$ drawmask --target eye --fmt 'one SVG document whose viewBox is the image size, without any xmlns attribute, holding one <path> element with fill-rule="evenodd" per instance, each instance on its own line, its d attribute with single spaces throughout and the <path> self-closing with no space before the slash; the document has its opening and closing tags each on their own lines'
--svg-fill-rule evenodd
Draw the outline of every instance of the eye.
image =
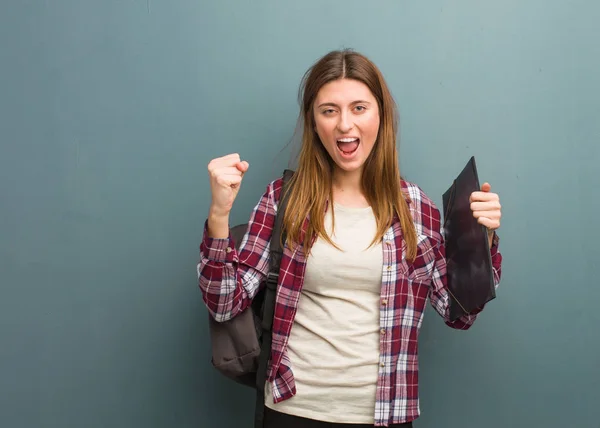
<svg viewBox="0 0 600 428">
<path fill-rule="evenodd" d="M 354 108 L 359 112 L 364 112 L 366 109 L 366 107 L 361 105 L 358 105 Z"/>
<path fill-rule="evenodd" d="M 335 111 L 332 109 L 327 109 L 322 111 L 323 114 L 328 115 L 333 114 Z"/>
</svg>

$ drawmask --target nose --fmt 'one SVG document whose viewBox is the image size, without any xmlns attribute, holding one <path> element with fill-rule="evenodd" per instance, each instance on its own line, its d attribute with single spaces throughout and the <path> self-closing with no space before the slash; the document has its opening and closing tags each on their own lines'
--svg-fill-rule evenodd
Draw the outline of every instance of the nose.
<svg viewBox="0 0 600 428">
<path fill-rule="evenodd" d="M 340 133 L 344 134 L 349 132 L 353 127 L 353 123 L 351 119 L 350 114 L 346 112 L 342 112 L 339 116 L 339 118 L 337 126 Z"/>
</svg>

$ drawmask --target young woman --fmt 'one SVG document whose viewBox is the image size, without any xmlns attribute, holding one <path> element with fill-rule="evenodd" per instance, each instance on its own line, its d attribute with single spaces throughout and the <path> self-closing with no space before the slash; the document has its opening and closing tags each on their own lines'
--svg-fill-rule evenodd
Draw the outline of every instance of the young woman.
<svg viewBox="0 0 600 428">
<path fill-rule="evenodd" d="M 395 103 L 380 71 L 367 57 L 348 50 L 330 52 L 310 68 L 303 80 L 301 114 L 304 125 L 299 164 L 291 183 L 288 205 L 284 215 L 284 228 L 287 238 L 281 266 L 273 327 L 273 340 L 266 392 L 265 427 L 274 428 L 409 426 L 419 416 L 417 341 L 427 299 L 451 328 L 469 329 L 482 308 L 453 322 L 448 319 L 449 296 L 446 284 L 445 250 L 439 211 L 418 186 L 401 179 L 396 146 L 397 114 Z M 229 214 L 249 164 L 236 153 L 212 160 L 208 166 L 212 197 L 198 264 L 199 285 L 209 312 L 218 321 L 228 320 L 247 308 L 268 273 L 269 243 L 282 187 L 282 179 L 271 182 L 253 212 L 239 253 L 229 235 Z M 472 215 L 488 228 L 495 283 L 500 281 L 501 261 L 495 230 L 500 226 L 501 209 L 498 197 L 486 182 L 471 198 Z"/>
</svg>

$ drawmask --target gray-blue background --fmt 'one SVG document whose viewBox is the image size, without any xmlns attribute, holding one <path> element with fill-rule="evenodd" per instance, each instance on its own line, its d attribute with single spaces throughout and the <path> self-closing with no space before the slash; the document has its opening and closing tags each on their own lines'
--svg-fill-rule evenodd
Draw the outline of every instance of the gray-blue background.
<svg viewBox="0 0 600 428">
<path fill-rule="evenodd" d="M 206 317 L 194 276 L 198 245 L 209 202 L 206 166 L 210 158 L 237 151 L 252 165 L 232 214 L 235 222 L 245 221 L 266 185 L 288 164 L 288 149 L 297 114 L 296 89 L 307 66 L 330 49 L 350 46 L 370 56 L 382 68 L 401 110 L 401 167 L 408 179 L 417 182 L 439 205 L 442 193 L 472 154 L 477 158 L 481 176 L 502 196 L 504 219 L 501 232 L 505 274 L 498 294 L 469 333 L 452 331 L 429 309 L 421 335 L 421 387 L 423 415 L 416 427 L 474 428 L 517 427 L 600 428 L 600 289 L 597 270 L 600 109 L 600 45 L 598 33 L 600 3 L 591 0 L 419 1 L 320 1 L 4 0 L 0 6 L 0 420 L 1 428 L 42 427 L 251 427 L 253 394 L 219 377 L 210 366 Z"/>
</svg>

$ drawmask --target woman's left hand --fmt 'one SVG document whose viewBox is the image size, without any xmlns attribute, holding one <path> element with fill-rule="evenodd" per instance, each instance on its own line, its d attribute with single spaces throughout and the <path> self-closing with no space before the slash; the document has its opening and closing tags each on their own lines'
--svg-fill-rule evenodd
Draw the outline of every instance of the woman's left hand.
<svg viewBox="0 0 600 428">
<path fill-rule="evenodd" d="M 471 206 L 470 206 L 474 216 L 478 222 L 487 228 L 490 245 L 491 248 L 495 230 L 500 227 L 501 211 L 501 206 L 498 194 L 491 192 L 491 185 L 486 182 L 481 187 L 481 191 L 473 192 L 470 197 Z"/>
</svg>

